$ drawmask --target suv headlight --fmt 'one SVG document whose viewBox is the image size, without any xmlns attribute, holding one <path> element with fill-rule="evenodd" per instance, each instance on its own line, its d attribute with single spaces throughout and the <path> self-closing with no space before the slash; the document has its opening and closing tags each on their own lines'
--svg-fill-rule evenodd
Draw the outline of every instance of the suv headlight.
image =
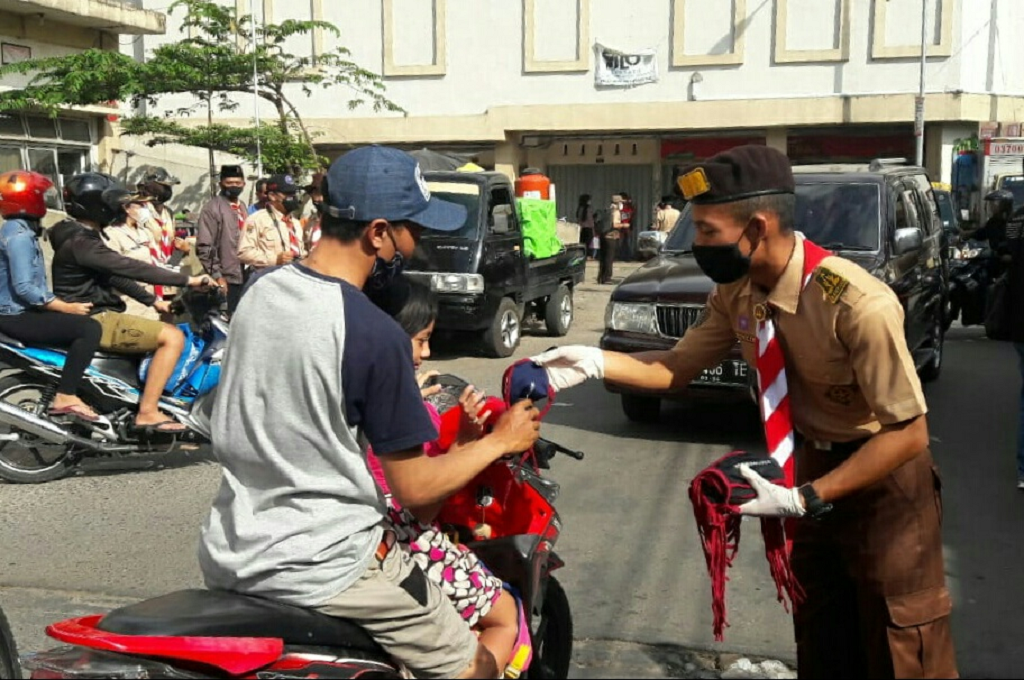
<svg viewBox="0 0 1024 680">
<path fill-rule="evenodd" d="M 433 292 L 442 293 L 480 293 L 484 292 L 484 281 L 483 276 L 476 274 L 444 273 L 435 273 L 430 276 L 430 287 Z"/>
<path fill-rule="evenodd" d="M 643 333 L 653 335 L 658 335 L 657 315 L 653 304 L 643 303 L 632 303 L 610 302 L 606 309 L 605 322 L 606 328 L 617 331 Z"/>
</svg>

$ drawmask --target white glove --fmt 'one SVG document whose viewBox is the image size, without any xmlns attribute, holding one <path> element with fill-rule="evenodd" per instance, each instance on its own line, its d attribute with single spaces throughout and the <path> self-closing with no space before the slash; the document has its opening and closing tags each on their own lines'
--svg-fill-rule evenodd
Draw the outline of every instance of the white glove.
<svg viewBox="0 0 1024 680">
<path fill-rule="evenodd" d="M 603 379 L 605 370 L 603 350 L 593 347 L 575 345 L 554 349 L 531 358 L 533 362 L 545 368 L 547 372 L 550 385 L 557 392 L 581 384 L 587 379 Z"/>
<path fill-rule="evenodd" d="M 806 511 L 803 505 L 801 494 L 797 488 L 787 488 L 771 482 L 752 469 L 746 464 L 741 464 L 737 468 L 743 476 L 751 485 L 757 494 L 757 498 L 739 506 L 739 514 L 762 517 L 803 517 Z"/>
</svg>

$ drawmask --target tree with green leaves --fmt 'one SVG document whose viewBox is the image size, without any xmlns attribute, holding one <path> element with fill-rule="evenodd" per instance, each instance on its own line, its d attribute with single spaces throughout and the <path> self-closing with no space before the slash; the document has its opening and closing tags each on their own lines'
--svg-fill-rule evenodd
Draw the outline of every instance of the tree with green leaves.
<svg viewBox="0 0 1024 680">
<path fill-rule="evenodd" d="M 143 63 L 118 52 L 92 49 L 70 55 L 25 61 L 0 67 L 0 77 L 11 74 L 31 75 L 27 87 L 0 92 L 0 110 L 37 109 L 55 115 L 62 107 L 106 104 L 112 101 L 131 102 L 137 112 L 144 101 L 149 109 L 157 109 L 163 96 L 188 94 L 195 99 L 191 105 L 156 115 L 136 113 L 121 120 L 123 134 L 148 135 L 148 145 L 179 144 L 210 149 L 211 159 L 214 150 L 237 154 L 255 163 L 260 158 L 267 173 L 319 171 L 326 163 L 315 147 L 316 133 L 308 129 L 293 98 L 298 91 L 308 98 L 317 88 L 345 91 L 349 109 L 369 104 L 376 111 L 402 112 L 401 108 L 386 97 L 380 76 L 357 65 L 343 46 L 315 55 L 295 55 L 287 51 L 286 44 L 295 37 L 310 37 L 315 30 L 337 36 L 339 31 L 331 22 L 287 20 L 277 24 L 256 22 L 252 16 L 207 0 L 174 0 L 167 13 L 184 12 L 182 31 L 191 37 L 159 45 Z M 244 128 L 214 123 L 214 112 L 231 112 L 240 108 L 239 97 L 253 94 L 272 105 L 277 117 Z M 206 110 L 206 124 L 191 124 L 183 121 Z"/>
</svg>

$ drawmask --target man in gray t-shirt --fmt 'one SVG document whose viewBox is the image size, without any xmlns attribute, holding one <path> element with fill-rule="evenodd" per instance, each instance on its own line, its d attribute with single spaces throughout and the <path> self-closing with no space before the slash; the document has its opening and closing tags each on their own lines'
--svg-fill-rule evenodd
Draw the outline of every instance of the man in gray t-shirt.
<svg viewBox="0 0 1024 680">
<path fill-rule="evenodd" d="M 466 219 L 466 208 L 432 198 L 414 159 L 399 150 L 376 146 L 357 149 L 336 160 L 325 179 L 322 236 L 317 248 L 302 262 L 266 270 L 251 278 L 234 317 L 212 421 L 213 448 L 224 470 L 221 486 L 202 532 L 199 560 L 208 587 L 264 597 L 357 621 L 417 677 L 497 677 L 498 667 L 450 602 L 394 543 L 392 535 L 381 527 L 386 507 L 365 462 L 368 443 L 379 457 L 395 497 L 406 507 L 424 507 L 441 501 L 501 456 L 522 449 L 523 431 L 536 425 L 536 411 L 526 406 L 513 410 L 503 430 L 508 433 L 470 451 L 434 458 L 424 457 L 421 445 L 437 437 L 416 385 L 409 336 L 360 291 L 365 286 L 385 286 L 413 251 L 422 229 L 457 231 Z"/>
</svg>

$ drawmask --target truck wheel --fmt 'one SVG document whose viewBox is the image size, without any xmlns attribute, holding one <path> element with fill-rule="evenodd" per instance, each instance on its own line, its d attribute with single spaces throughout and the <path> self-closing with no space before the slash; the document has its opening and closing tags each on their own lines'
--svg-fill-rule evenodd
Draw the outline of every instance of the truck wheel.
<svg viewBox="0 0 1024 680">
<path fill-rule="evenodd" d="M 625 414 L 630 421 L 644 423 L 652 423 L 657 422 L 660 418 L 660 413 L 661 399 L 654 397 L 644 396 L 629 394 L 622 394 L 621 399 L 622 407 Z"/>
<path fill-rule="evenodd" d="M 490 327 L 483 334 L 484 347 L 491 356 L 499 358 L 505 358 L 512 355 L 519 344 L 521 336 L 521 316 L 516 302 L 509 298 L 504 298 L 500 304 Z"/>
<path fill-rule="evenodd" d="M 557 337 L 565 336 L 571 327 L 574 316 L 574 304 L 572 290 L 563 283 L 550 297 L 546 305 L 545 312 L 546 327 L 549 335 Z"/>
</svg>

